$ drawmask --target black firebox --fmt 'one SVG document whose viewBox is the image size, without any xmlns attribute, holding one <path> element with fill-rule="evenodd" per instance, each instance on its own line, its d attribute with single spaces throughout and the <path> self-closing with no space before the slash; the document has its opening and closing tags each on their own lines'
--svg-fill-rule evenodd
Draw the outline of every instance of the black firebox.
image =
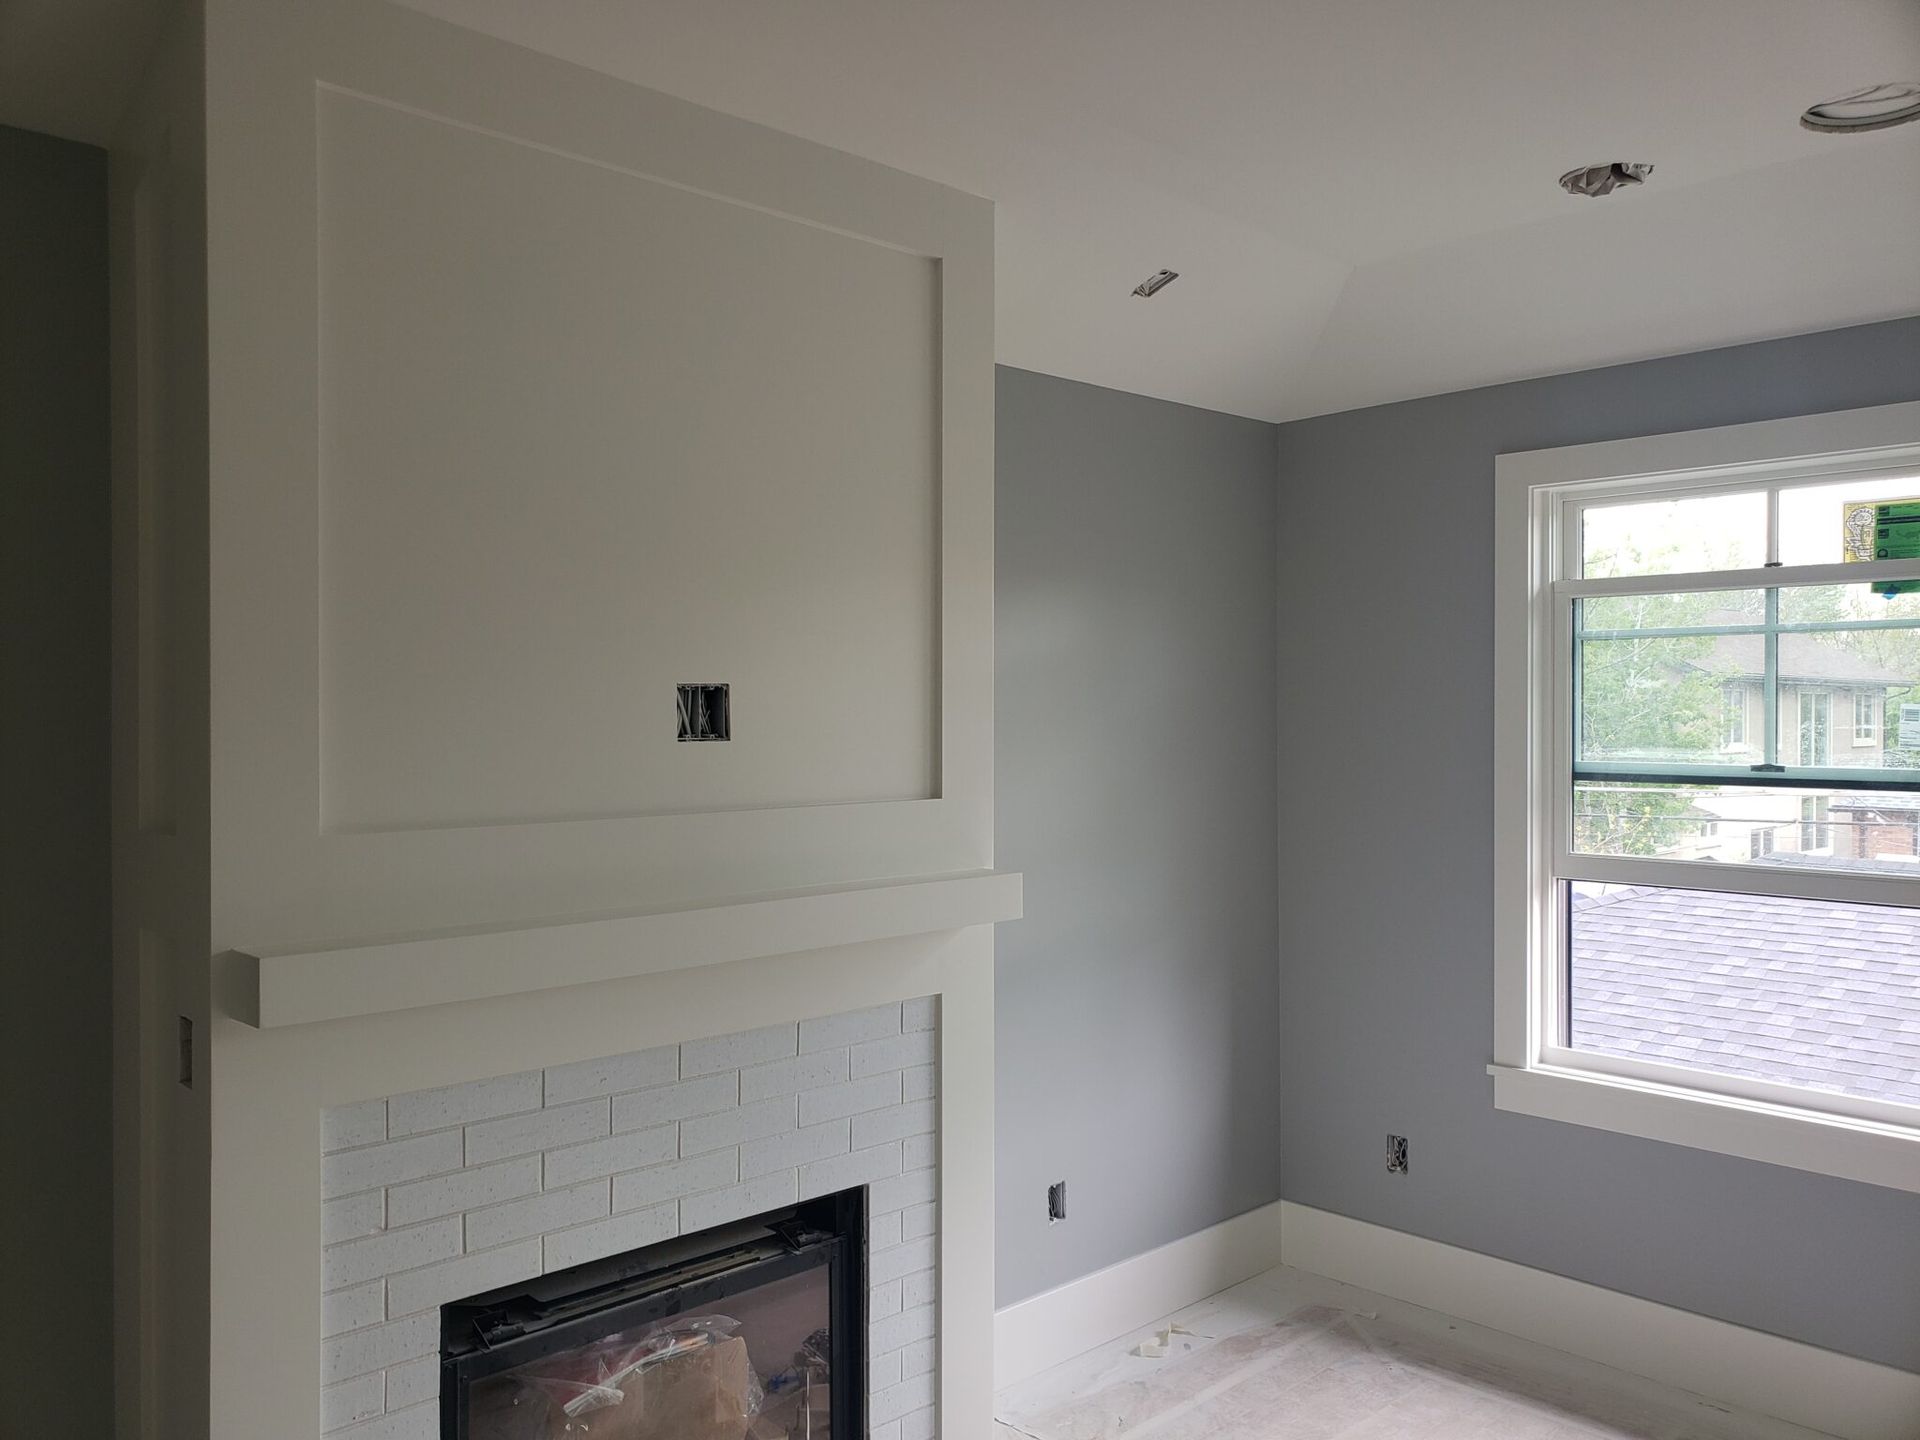
<svg viewBox="0 0 1920 1440">
<path fill-rule="evenodd" d="M 516 1284 L 442 1307 L 442 1440 L 858 1440 L 865 1434 L 867 1298 L 865 1191 L 851 1190 Z"/>
</svg>

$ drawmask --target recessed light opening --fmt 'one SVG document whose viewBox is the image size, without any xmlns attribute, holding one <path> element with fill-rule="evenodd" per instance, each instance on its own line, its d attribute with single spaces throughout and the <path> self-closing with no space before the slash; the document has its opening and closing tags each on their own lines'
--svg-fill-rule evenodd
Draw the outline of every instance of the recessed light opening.
<svg viewBox="0 0 1920 1440">
<path fill-rule="evenodd" d="M 1920 119 L 1920 82 L 1888 82 L 1871 86 L 1809 107 L 1800 117 L 1804 128 L 1827 133 L 1849 133 L 1887 128 Z"/>
<path fill-rule="evenodd" d="M 1611 162 L 1575 168 L 1561 175 L 1558 182 L 1561 188 L 1571 195 L 1591 197 L 1605 196 L 1622 187 L 1642 184 L 1654 169 L 1653 163 Z"/>
</svg>

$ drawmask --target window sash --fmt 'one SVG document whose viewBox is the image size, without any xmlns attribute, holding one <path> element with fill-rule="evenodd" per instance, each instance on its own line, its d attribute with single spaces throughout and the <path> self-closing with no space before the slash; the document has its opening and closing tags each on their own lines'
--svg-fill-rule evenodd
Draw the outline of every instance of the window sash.
<svg viewBox="0 0 1920 1440">
<path fill-rule="evenodd" d="M 1834 567 L 1782 567 L 1760 572 L 1762 584 L 1720 588 L 1760 589 L 1764 595 L 1767 621 L 1756 625 L 1652 627 L 1640 630 L 1580 628 L 1576 602 L 1586 596 L 1568 581 L 1551 586 L 1552 629 L 1563 642 L 1550 647 L 1556 733 L 1567 741 L 1559 769 L 1570 787 L 1577 780 L 1609 780 L 1651 783 L 1715 783 L 1785 789 L 1920 791 L 1920 768 L 1832 767 L 1832 687 L 1803 688 L 1791 713 L 1797 731 L 1788 737 L 1778 734 L 1781 683 L 1777 637 L 1783 634 L 1838 633 L 1857 630 L 1920 630 L 1920 620 L 1799 622 L 1778 621 L 1778 592 L 1808 583 L 1807 571 L 1889 569 L 1888 580 L 1920 579 L 1920 560 Z M 1753 764 L 1715 764 L 1687 761 L 1605 761 L 1579 758 L 1576 747 L 1579 650 L 1584 640 L 1699 635 L 1761 635 L 1766 639 L 1762 685 L 1762 737 Z M 1818 694 L 1825 700 L 1825 765 L 1803 764 L 1799 726 L 1804 724 L 1806 696 Z M 1610 594 L 1693 594 L 1695 576 L 1682 577 L 1688 586 L 1672 585 L 1673 576 L 1629 577 L 1633 586 Z M 1752 746 L 1753 737 L 1743 718 L 1743 742 Z"/>
<path fill-rule="evenodd" d="M 1568 997 L 1568 882 L 1577 881 L 1772 895 L 1873 904 L 1914 904 L 1914 876 L 1892 873 L 1734 865 L 1718 861 L 1598 855 L 1575 850 L 1575 781 L 1603 779 L 1764 787 L 1779 790 L 1920 791 L 1920 771 L 1781 764 L 1775 757 L 1800 758 L 1800 703 L 1787 709 L 1792 731 L 1782 735 L 1778 635 L 1854 629 L 1917 629 L 1913 621 L 1781 622 L 1778 593 L 1796 586 L 1920 579 L 1920 560 L 1583 579 L 1547 579 L 1536 612 L 1534 695 L 1545 711 L 1553 763 L 1539 768 L 1533 813 L 1548 820 L 1541 874 L 1548 897 L 1536 919 L 1536 1029 L 1544 1055 L 1558 1049 L 1565 1064 L 1616 1074 L 1612 1059 L 1564 1049 Z M 1575 601 L 1592 596 L 1661 595 L 1755 589 L 1764 595 L 1765 617 L 1759 625 L 1660 627 L 1675 633 L 1756 633 L 1766 638 L 1760 726 L 1759 765 L 1582 761 L 1576 758 L 1579 641 L 1611 633 L 1577 629 Z M 1542 531 L 1559 539 L 1545 558 L 1548 578 L 1579 562 L 1580 500 L 1565 491 L 1546 495 Z M 1863 1113 L 1846 1097 L 1784 1085 L 1771 1088 L 1799 1104 L 1846 1114 Z M 1673 1067 L 1695 1088 L 1722 1090 L 1725 1077 Z M 1830 747 L 1832 689 L 1817 691 L 1827 703 Z M 1911 1118 L 1911 1106 L 1892 1109 Z"/>
</svg>

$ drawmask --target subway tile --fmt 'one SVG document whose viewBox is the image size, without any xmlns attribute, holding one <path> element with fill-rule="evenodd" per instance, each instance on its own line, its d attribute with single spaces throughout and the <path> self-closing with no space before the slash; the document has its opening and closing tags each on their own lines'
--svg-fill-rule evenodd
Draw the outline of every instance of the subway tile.
<svg viewBox="0 0 1920 1440">
<path fill-rule="evenodd" d="M 739 1077 L 735 1072 L 722 1074 L 613 1097 L 613 1131 L 621 1133 L 712 1113 L 737 1106 L 739 1098 Z"/>
<path fill-rule="evenodd" d="M 867 1369 L 868 1394 L 875 1394 L 882 1390 L 899 1384 L 904 1378 L 901 1368 L 901 1351 L 894 1351 L 881 1356 L 870 1358 Z"/>
<path fill-rule="evenodd" d="M 395 1141 L 325 1156 L 322 1165 L 322 1198 L 332 1198 L 461 1168 L 464 1160 L 460 1133 L 449 1131 Z"/>
<path fill-rule="evenodd" d="M 895 1211 L 888 1214 L 870 1218 L 867 1231 L 868 1249 L 875 1250 L 890 1248 L 901 1243 L 903 1237 L 901 1225 L 903 1211 Z"/>
<path fill-rule="evenodd" d="M 545 1236 L 543 1270 L 548 1273 L 645 1246 L 670 1238 L 677 1232 L 677 1206 L 670 1203 L 631 1212 Z"/>
<path fill-rule="evenodd" d="M 802 1053 L 845 1047 L 858 1043 L 900 1034 L 902 1029 L 902 1010 L 897 1003 L 801 1022 L 799 1046 Z"/>
<path fill-rule="evenodd" d="M 881 1424 L 900 1418 L 933 1404 L 935 1397 L 934 1377 L 926 1375 L 870 1392 L 869 1417 L 872 1424 Z"/>
<path fill-rule="evenodd" d="M 551 1106 L 597 1096 L 670 1084 L 679 1078 L 679 1046 L 665 1046 L 656 1048 L 547 1068 L 545 1072 L 545 1104 Z"/>
<path fill-rule="evenodd" d="M 908 1068 L 901 1073 L 902 1101 L 910 1102 L 936 1098 L 939 1092 L 938 1071 L 936 1065 L 925 1065 Z"/>
<path fill-rule="evenodd" d="M 374 1372 L 321 1388 L 321 1432 L 325 1434 L 382 1414 L 385 1408 L 385 1387 L 383 1373 Z"/>
<path fill-rule="evenodd" d="M 323 1290 L 331 1291 L 455 1256 L 462 1252 L 460 1218 L 450 1217 L 328 1247 L 323 1252 Z"/>
<path fill-rule="evenodd" d="M 805 1164 L 800 1168 L 799 1181 L 802 1198 L 811 1198 L 863 1185 L 899 1174 L 901 1162 L 901 1147 L 897 1142 Z"/>
<path fill-rule="evenodd" d="M 937 1134 L 924 1133 L 907 1137 L 903 1142 L 903 1155 L 902 1168 L 907 1171 L 931 1168 L 937 1164 L 939 1147 Z"/>
<path fill-rule="evenodd" d="M 680 1154 L 688 1157 L 776 1134 L 797 1127 L 797 1097 L 788 1095 L 682 1122 L 680 1129 Z"/>
<path fill-rule="evenodd" d="M 850 1053 L 845 1047 L 747 1068 L 740 1074 L 740 1101 L 744 1103 L 848 1081 L 850 1077 Z"/>
<path fill-rule="evenodd" d="M 851 1076 L 856 1080 L 880 1073 L 931 1064 L 937 1060 L 937 1032 L 924 1031 L 853 1045 L 851 1052 Z"/>
<path fill-rule="evenodd" d="M 322 1301 L 322 1338 L 340 1334 L 346 1331 L 380 1323 L 385 1317 L 385 1279 L 374 1279 L 345 1289 L 325 1294 Z"/>
<path fill-rule="evenodd" d="M 903 1378 L 932 1373 L 937 1359 L 937 1338 L 930 1338 L 917 1340 L 903 1347 L 900 1351 Z"/>
<path fill-rule="evenodd" d="M 888 1250 L 871 1252 L 869 1256 L 869 1278 L 872 1283 L 880 1283 L 908 1276 L 915 1272 L 930 1269 L 937 1264 L 937 1245 L 934 1237 L 926 1237 Z"/>
<path fill-rule="evenodd" d="M 680 1072 L 683 1077 L 690 1078 L 733 1070 L 764 1062 L 794 1056 L 797 1052 L 797 1026 L 790 1023 L 735 1034 L 683 1043 L 680 1047 Z"/>
<path fill-rule="evenodd" d="M 395 1096 L 388 1101 L 388 1135 L 396 1138 L 539 1109 L 542 1095 L 541 1072 L 531 1071 Z"/>
<path fill-rule="evenodd" d="M 783 1171 L 724 1190 L 687 1198 L 680 1201 L 680 1233 L 688 1234 L 747 1217 L 794 1202 L 797 1198 L 795 1172 Z"/>
<path fill-rule="evenodd" d="M 440 1392 L 441 1370 L 439 1356 L 426 1356 L 389 1369 L 385 1372 L 387 1405 L 390 1410 L 399 1410 L 437 1398 Z"/>
<path fill-rule="evenodd" d="M 469 1252 L 487 1250 L 502 1244 L 610 1215 L 610 1181 L 604 1177 L 567 1189 L 550 1191 L 466 1213 L 466 1248 Z"/>
<path fill-rule="evenodd" d="M 907 1001 L 903 1006 L 902 1031 L 913 1032 L 937 1029 L 939 998 L 930 996 Z"/>
<path fill-rule="evenodd" d="M 737 1149 L 726 1149 L 693 1159 L 656 1166 L 615 1176 L 613 1182 L 613 1210 L 618 1213 L 731 1186 L 739 1179 Z"/>
<path fill-rule="evenodd" d="M 900 1238 L 907 1241 L 936 1233 L 938 1207 L 935 1202 L 913 1205 L 900 1213 Z"/>
<path fill-rule="evenodd" d="M 663 1163 L 677 1157 L 679 1142 L 677 1126 L 669 1124 L 546 1152 L 544 1159 L 546 1189 L 559 1189 L 588 1179 Z"/>
<path fill-rule="evenodd" d="M 415 1406 L 405 1410 L 389 1413 L 377 1419 L 337 1432 L 338 1440 L 439 1440 L 440 1430 L 439 1405 L 433 1403 Z"/>
<path fill-rule="evenodd" d="M 903 1276 L 901 1281 L 903 1288 L 903 1306 L 911 1308 L 936 1302 L 938 1289 L 937 1282 L 938 1271 L 934 1269 L 923 1269 Z"/>
<path fill-rule="evenodd" d="M 440 1343 L 440 1320 L 437 1312 L 428 1312 L 403 1319 L 349 1331 L 322 1342 L 322 1384 L 331 1384 L 437 1351 Z"/>
<path fill-rule="evenodd" d="M 371 1190 L 324 1202 L 322 1208 L 322 1240 L 325 1245 L 376 1233 L 386 1225 L 386 1191 Z"/>
<path fill-rule="evenodd" d="M 322 1148 L 324 1153 L 376 1143 L 387 1138 L 387 1100 L 379 1099 L 328 1108 L 322 1111 Z"/>
<path fill-rule="evenodd" d="M 938 1409 L 933 1405 L 905 1416 L 899 1421 L 900 1429 L 898 1440 L 935 1440 L 938 1422 Z"/>
<path fill-rule="evenodd" d="M 497 1159 L 555 1148 L 567 1144 L 601 1137 L 609 1134 L 609 1101 L 603 1097 L 523 1115 L 479 1123 L 465 1128 L 467 1165 L 476 1165 Z"/>
<path fill-rule="evenodd" d="M 897 1314 L 903 1309 L 903 1287 L 901 1281 L 894 1280 L 884 1284 L 870 1285 L 868 1316 L 870 1323 L 885 1319 Z"/>
<path fill-rule="evenodd" d="M 883 1354 L 918 1340 L 932 1337 L 936 1330 L 936 1311 L 934 1306 L 925 1306 L 905 1311 L 870 1325 L 869 1349 L 872 1355 Z"/>
<path fill-rule="evenodd" d="M 541 1185 L 541 1165 L 539 1156 L 524 1156 L 393 1187 L 386 1193 L 391 1223 L 397 1227 L 539 1192 Z"/>
<path fill-rule="evenodd" d="M 937 1125 L 937 1108 L 934 1101 L 920 1101 L 893 1106 L 860 1115 L 853 1120 L 853 1148 L 859 1149 L 933 1131 Z"/>
<path fill-rule="evenodd" d="M 897 1073 L 881 1075 L 843 1085 L 837 1085 L 804 1092 L 799 1096 L 799 1123 L 806 1126 L 901 1103 L 901 1079 Z"/>
<path fill-rule="evenodd" d="M 843 1119 L 743 1143 L 739 1148 L 740 1179 L 751 1179 L 778 1170 L 795 1168 L 805 1163 L 847 1153 L 850 1147 L 849 1121 Z"/>
<path fill-rule="evenodd" d="M 439 1305 L 540 1275 L 543 1251 L 538 1236 L 503 1248 L 483 1251 L 388 1278 L 388 1311 L 397 1317 L 430 1310 L 437 1315 Z"/>
<path fill-rule="evenodd" d="M 868 1204 L 870 1216 L 933 1202 L 937 1197 L 937 1170 L 921 1170 L 875 1181 L 868 1188 Z"/>
</svg>

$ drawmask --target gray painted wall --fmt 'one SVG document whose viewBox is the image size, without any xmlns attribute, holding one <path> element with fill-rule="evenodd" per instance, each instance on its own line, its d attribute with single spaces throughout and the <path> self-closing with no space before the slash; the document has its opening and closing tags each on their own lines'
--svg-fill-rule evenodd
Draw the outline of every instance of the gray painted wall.
<svg viewBox="0 0 1920 1440">
<path fill-rule="evenodd" d="M 0 955 L 8 988 L 0 1019 L 0 1154 L 33 1160 L 0 1190 L 0 1223 L 9 1303 L 0 1306 L 0 1352 L 33 1356 L 35 1393 L 61 1396 L 61 1429 L 79 1437 L 109 1434 L 111 1331 L 108 766 L 108 426 L 105 153 L 88 147 L 0 126 L 0 658 L 0 793 L 6 797 L 0 843 Z"/>
<path fill-rule="evenodd" d="M 1871 1359 L 1920 1371 L 1920 1196 L 1493 1110 L 1485 1066 L 1492 1053 L 1492 481 L 1496 453 L 1920 399 L 1920 318 L 1471 391 L 1288 424 L 1279 428 L 1281 1111 L 1286 1198 Z M 1317 696 L 1348 696 L 1343 743 L 1332 755 Z M 1388 1130 L 1410 1137 L 1411 1174 L 1389 1178 L 1380 1157 Z"/>
<path fill-rule="evenodd" d="M 997 379 L 997 864 L 1026 872 L 1026 918 L 998 931 L 998 1302 L 1006 1305 L 1279 1197 L 1274 795 L 1275 759 L 1273 427 L 1004 367 Z M 1044 1201 L 1048 1182 L 1069 1181 L 1069 1220 L 1049 1228 Z"/>
</svg>

